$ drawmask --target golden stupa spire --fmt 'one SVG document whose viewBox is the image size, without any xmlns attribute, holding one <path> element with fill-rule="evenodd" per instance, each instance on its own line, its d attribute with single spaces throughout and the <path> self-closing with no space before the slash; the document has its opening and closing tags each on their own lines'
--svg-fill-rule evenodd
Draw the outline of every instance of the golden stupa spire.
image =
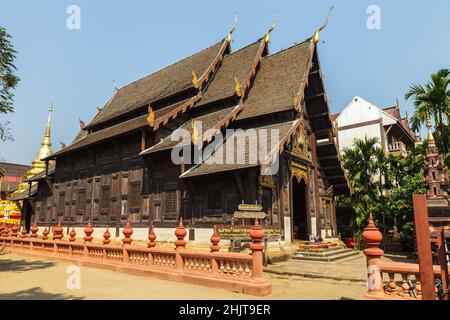
<svg viewBox="0 0 450 320">
<path fill-rule="evenodd" d="M 51 131 L 51 117 L 53 110 L 53 96 L 50 102 L 49 109 L 49 113 L 47 122 L 43 139 L 41 145 L 35 158 L 32 162 L 32 166 L 30 170 L 26 174 L 27 179 L 43 171 L 46 167 L 45 162 L 40 160 L 49 156 L 54 152 L 52 152 Z"/>
<path fill-rule="evenodd" d="M 429 143 L 430 141 L 434 142 L 434 137 L 432 131 L 432 127 L 431 118 L 429 113 L 427 110 L 426 117 L 426 125 L 428 129 L 428 139 Z"/>
</svg>

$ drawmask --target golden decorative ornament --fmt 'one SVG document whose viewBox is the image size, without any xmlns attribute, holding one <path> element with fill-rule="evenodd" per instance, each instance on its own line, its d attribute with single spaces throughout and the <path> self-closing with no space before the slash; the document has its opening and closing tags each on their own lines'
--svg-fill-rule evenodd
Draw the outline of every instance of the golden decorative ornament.
<svg viewBox="0 0 450 320">
<path fill-rule="evenodd" d="M 191 135 L 192 143 L 195 145 L 197 145 L 199 138 L 198 130 L 197 128 L 194 120 L 192 120 L 191 123 L 192 134 Z"/>
<path fill-rule="evenodd" d="M 241 87 L 239 82 L 236 76 L 234 77 L 235 83 L 235 89 L 236 95 L 240 97 L 242 96 Z"/>
<path fill-rule="evenodd" d="M 147 121 L 148 125 L 153 128 L 155 124 L 155 114 L 151 106 L 152 105 L 149 105 L 148 110 L 149 116 L 148 114 Z"/>
<path fill-rule="evenodd" d="M 199 85 L 198 78 L 194 70 L 192 70 L 192 77 L 193 75 L 192 82 L 193 84 L 196 89 L 199 89 L 200 86 Z"/>
</svg>

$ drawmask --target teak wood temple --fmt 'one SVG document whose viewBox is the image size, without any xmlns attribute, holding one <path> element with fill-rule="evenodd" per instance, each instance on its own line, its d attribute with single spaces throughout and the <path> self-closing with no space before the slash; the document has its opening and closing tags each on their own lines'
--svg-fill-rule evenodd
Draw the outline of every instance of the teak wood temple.
<svg viewBox="0 0 450 320">
<path fill-rule="evenodd" d="M 338 156 L 336 135 L 331 122 L 318 54 L 319 33 L 323 26 L 305 41 L 275 53 L 270 52 L 269 45 L 272 28 L 259 39 L 235 52 L 231 47 L 231 37 L 234 27 L 225 38 L 209 47 L 139 80 L 117 89 L 109 101 L 87 125 L 81 124 L 82 128 L 72 143 L 59 151 L 39 159 L 47 165 L 41 172 L 27 180 L 31 187 L 24 195 L 18 194 L 15 198 L 24 200 L 26 229 L 34 221 L 43 226 L 54 225 L 60 219 L 66 225 L 85 226 L 89 217 L 97 227 L 116 228 L 117 235 L 129 218 L 136 232 L 140 227 L 145 231 L 153 221 L 156 228 L 174 230 L 181 215 L 189 231 L 189 240 L 202 239 L 202 229 L 209 240 L 212 225 L 242 225 L 246 222 L 233 216 L 240 204 L 259 204 L 265 214 L 263 225 L 280 228 L 279 240 L 306 239 L 312 234 L 324 238 L 337 236 L 336 213 L 333 199 L 334 195 L 349 192 L 347 181 Z M 276 146 L 279 157 L 279 169 L 272 175 L 261 175 L 261 164 L 248 162 L 250 152 L 239 147 L 233 153 L 244 153 L 245 161 L 240 163 L 210 164 L 207 160 L 193 164 L 184 163 L 176 164 L 171 160 L 171 151 L 178 142 L 172 139 L 177 128 L 184 128 L 197 137 L 191 144 L 198 149 L 204 150 L 215 141 L 206 130 L 211 129 L 224 134 L 227 129 L 279 130 L 279 140 Z M 194 124 L 201 120 L 202 128 L 200 134 Z"/>
</svg>

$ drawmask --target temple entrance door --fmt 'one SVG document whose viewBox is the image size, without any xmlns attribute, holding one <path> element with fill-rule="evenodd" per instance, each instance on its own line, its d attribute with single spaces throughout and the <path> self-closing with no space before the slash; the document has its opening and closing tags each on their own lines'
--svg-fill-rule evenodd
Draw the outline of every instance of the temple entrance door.
<svg viewBox="0 0 450 320">
<path fill-rule="evenodd" d="M 304 179 L 301 179 L 300 183 L 295 177 L 292 179 L 292 183 L 293 223 L 293 240 L 309 240 L 308 230 L 307 213 L 307 188 Z"/>
</svg>

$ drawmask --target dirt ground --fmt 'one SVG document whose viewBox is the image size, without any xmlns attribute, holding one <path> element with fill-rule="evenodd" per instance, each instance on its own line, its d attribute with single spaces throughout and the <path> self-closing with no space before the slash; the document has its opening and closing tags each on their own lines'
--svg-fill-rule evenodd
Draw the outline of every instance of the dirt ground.
<svg viewBox="0 0 450 320">
<path fill-rule="evenodd" d="M 192 299 L 196 300 L 209 299 L 234 300 L 241 299 L 361 299 L 367 289 L 365 283 L 324 279 L 311 279 L 295 276 L 286 276 L 271 274 L 265 274 L 272 284 L 272 294 L 266 297 L 255 297 L 219 289 L 157 279 L 149 277 L 140 277 L 112 271 L 81 266 L 80 289 L 71 289 L 67 285 L 71 264 L 69 263 L 34 258 L 14 253 L 8 253 L 2 252 L 0 256 L 0 299 L 124 299 L 168 299 L 181 300 Z"/>
</svg>

